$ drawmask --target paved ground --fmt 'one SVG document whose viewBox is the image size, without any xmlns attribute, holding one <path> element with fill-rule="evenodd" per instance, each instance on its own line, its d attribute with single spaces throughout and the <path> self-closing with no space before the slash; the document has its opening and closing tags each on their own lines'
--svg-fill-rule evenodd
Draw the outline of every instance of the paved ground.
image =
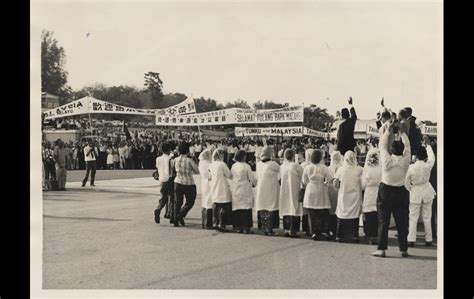
<svg viewBox="0 0 474 299">
<path fill-rule="evenodd" d="M 389 257 L 384 259 L 374 258 L 369 255 L 376 247 L 363 244 L 343 244 L 324 242 L 315 242 L 309 239 L 289 239 L 281 237 L 266 237 L 257 232 L 253 235 L 226 234 L 200 229 L 200 196 L 187 218 L 187 227 L 174 228 L 165 219 L 159 226 L 153 222 L 153 211 L 157 203 L 157 184 L 149 175 L 149 171 L 143 171 L 145 178 L 127 179 L 124 170 L 120 180 L 98 180 L 96 188 L 80 187 L 79 179 L 67 185 L 68 192 L 43 192 L 44 215 L 43 289 L 50 289 L 362 289 L 367 288 L 436 289 L 437 253 L 436 247 L 428 248 L 421 246 L 410 250 L 411 258 L 400 258 L 392 230 L 388 253 Z"/>
</svg>

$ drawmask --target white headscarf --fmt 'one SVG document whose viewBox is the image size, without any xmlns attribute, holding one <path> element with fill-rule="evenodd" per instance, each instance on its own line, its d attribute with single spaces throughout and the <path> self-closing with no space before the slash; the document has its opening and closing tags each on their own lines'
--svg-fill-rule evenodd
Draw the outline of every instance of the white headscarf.
<svg viewBox="0 0 474 299">
<path fill-rule="evenodd" d="M 344 155 L 344 159 L 343 166 L 346 167 L 357 166 L 357 159 L 356 154 L 352 151 L 347 151 Z"/>
<path fill-rule="evenodd" d="M 311 163 L 311 156 L 314 150 L 315 149 L 310 149 L 312 148 L 308 149 L 305 152 L 305 162 L 310 163 Z"/>
<path fill-rule="evenodd" d="M 375 148 L 372 148 L 374 149 L 369 150 L 367 154 L 365 162 L 364 167 L 375 166 L 379 165 L 380 161 L 380 153 L 379 149 Z"/>
<path fill-rule="evenodd" d="M 215 161 L 223 161 L 224 159 L 224 154 L 223 150 L 219 149 L 215 149 L 217 150 L 214 150 L 212 157 L 212 158 L 213 163 Z"/>
<path fill-rule="evenodd" d="M 199 155 L 198 159 L 201 161 L 205 160 L 210 161 L 212 160 L 212 153 L 211 149 L 207 148 Z"/>
<path fill-rule="evenodd" d="M 331 160 L 329 168 L 335 173 L 336 173 L 337 169 L 341 167 L 343 163 L 343 158 L 342 154 L 338 151 L 333 151 L 331 154 Z"/>
</svg>

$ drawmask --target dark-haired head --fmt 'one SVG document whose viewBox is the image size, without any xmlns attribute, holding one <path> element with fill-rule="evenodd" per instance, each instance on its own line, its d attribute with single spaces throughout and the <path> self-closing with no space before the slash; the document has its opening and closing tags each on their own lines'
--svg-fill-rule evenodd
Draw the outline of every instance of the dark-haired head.
<svg viewBox="0 0 474 299">
<path fill-rule="evenodd" d="M 319 150 L 314 150 L 311 155 L 311 162 L 314 164 L 319 164 L 321 162 L 322 158 L 322 152 Z"/>
<path fill-rule="evenodd" d="M 394 155 L 398 156 L 402 156 L 403 154 L 404 148 L 404 144 L 400 141 L 394 141 L 392 145 L 392 151 Z"/>
<path fill-rule="evenodd" d="M 417 150 L 416 153 L 416 155 L 417 159 L 423 161 L 427 159 L 428 157 L 427 152 L 425 147 L 420 146 Z"/>
<path fill-rule="evenodd" d="M 383 113 L 382 111 L 381 118 L 385 121 L 389 121 L 391 117 L 391 116 L 390 112 L 386 111 L 384 111 Z"/>
<path fill-rule="evenodd" d="M 189 145 L 187 143 L 183 143 L 180 145 L 179 146 L 178 150 L 180 155 L 184 155 L 189 154 Z"/>
<path fill-rule="evenodd" d="M 406 107 L 403 109 L 407 112 L 408 116 L 411 116 L 412 114 L 412 109 L 410 107 Z"/>
<path fill-rule="evenodd" d="M 404 109 L 403 109 L 399 111 L 398 118 L 401 119 L 405 119 L 409 117 L 409 116 L 406 110 Z"/>
<path fill-rule="evenodd" d="M 293 161 L 295 156 L 295 155 L 294 151 L 290 149 L 286 149 L 284 153 L 284 155 L 285 159 L 289 161 Z"/>
<path fill-rule="evenodd" d="M 350 111 L 346 108 L 343 108 L 341 111 L 341 117 L 344 119 L 348 119 L 350 115 L 349 112 Z"/>
<path fill-rule="evenodd" d="M 238 150 L 235 155 L 234 159 L 236 160 L 234 161 L 241 162 L 245 162 L 246 160 L 246 152 L 243 150 Z"/>
<path fill-rule="evenodd" d="M 163 153 L 168 154 L 169 154 L 171 150 L 171 145 L 167 142 L 165 142 L 163 143 L 161 148 L 162 148 Z"/>
</svg>

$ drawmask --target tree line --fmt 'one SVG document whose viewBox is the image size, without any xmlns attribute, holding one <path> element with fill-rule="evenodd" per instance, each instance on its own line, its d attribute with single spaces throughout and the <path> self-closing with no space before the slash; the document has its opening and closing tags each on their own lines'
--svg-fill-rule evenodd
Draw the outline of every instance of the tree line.
<svg viewBox="0 0 474 299">
<path fill-rule="evenodd" d="M 41 58 L 42 92 L 46 92 L 59 96 L 61 105 L 84 97 L 89 96 L 105 101 L 134 108 L 158 109 L 168 107 L 179 103 L 185 100 L 188 96 L 182 93 L 163 93 L 163 81 L 158 72 L 148 72 L 144 74 L 144 86 L 140 88 L 133 86 L 124 85 L 114 86 L 107 86 L 101 83 L 97 83 L 83 87 L 77 90 L 73 90 L 68 84 L 68 73 L 66 69 L 66 56 L 65 49 L 58 43 L 52 31 L 42 30 Z M 230 102 L 220 103 L 214 99 L 210 98 L 199 97 L 194 99 L 197 112 L 206 112 L 230 108 L 255 109 L 276 109 L 288 107 L 290 103 L 277 103 L 270 100 L 260 100 L 256 102 L 251 106 L 244 99 L 238 99 Z M 326 128 L 328 123 L 332 123 L 335 119 L 324 109 L 313 104 L 304 108 L 305 120 L 304 125 L 318 130 L 322 130 Z"/>
</svg>

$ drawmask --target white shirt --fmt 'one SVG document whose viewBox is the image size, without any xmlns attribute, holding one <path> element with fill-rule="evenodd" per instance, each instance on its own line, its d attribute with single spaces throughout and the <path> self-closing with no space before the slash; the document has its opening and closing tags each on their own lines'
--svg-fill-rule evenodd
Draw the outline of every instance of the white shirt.
<svg viewBox="0 0 474 299">
<path fill-rule="evenodd" d="M 376 205 L 378 193 L 379 186 L 381 181 L 382 172 L 381 165 L 375 166 L 368 166 L 364 167 L 361 178 L 362 188 L 365 190 L 363 198 L 363 203 L 362 210 L 364 213 L 373 212 L 377 211 L 377 207 Z"/>
<path fill-rule="evenodd" d="M 404 145 L 403 155 L 399 156 L 391 155 L 388 150 L 388 142 L 390 134 L 390 130 L 386 130 L 381 139 L 379 147 L 380 149 L 380 154 L 382 169 L 382 182 L 387 185 L 399 187 L 404 186 L 405 182 L 406 175 L 410 164 L 411 158 L 410 142 L 406 133 L 399 134 Z"/>
<path fill-rule="evenodd" d="M 427 162 L 422 161 L 418 161 L 411 165 L 410 165 L 406 175 L 405 186 L 410 192 L 410 202 L 415 203 L 429 202 L 433 199 L 436 193 L 429 181 L 432 169 L 434 165 L 435 161 L 435 156 L 433 151 L 430 145 L 427 145 L 426 148 L 428 156 Z"/>
<path fill-rule="evenodd" d="M 226 179 L 233 179 L 230 171 L 225 163 L 221 161 L 215 161 L 210 164 L 209 168 L 210 186 L 210 190 L 212 202 L 217 203 L 224 203 L 231 202 L 231 193 L 229 183 Z"/>
<path fill-rule="evenodd" d="M 303 173 L 303 169 L 300 165 L 294 162 L 284 161 L 280 168 L 281 183 L 279 197 L 279 214 L 282 216 L 303 216 L 302 205 L 299 201 L 299 195 L 301 188 L 301 181 Z"/>
<path fill-rule="evenodd" d="M 252 186 L 256 184 L 257 180 L 250 167 L 247 163 L 240 162 L 236 162 L 231 166 L 232 180 L 231 190 L 232 196 L 232 210 L 249 209 L 253 208 L 254 204 L 254 197 L 253 193 Z"/>
<path fill-rule="evenodd" d="M 159 177 L 159 181 L 163 183 L 168 181 L 170 177 L 170 161 L 171 157 L 166 154 L 164 154 L 156 158 L 156 167 L 158 171 Z"/>
<path fill-rule="evenodd" d="M 84 159 L 86 162 L 89 161 L 96 161 L 96 157 L 98 156 L 98 151 L 96 147 L 95 150 L 95 151 L 90 150 L 92 149 L 88 144 L 84 149 Z"/>
<path fill-rule="evenodd" d="M 361 212 L 362 200 L 362 192 L 361 183 L 362 167 L 354 165 L 355 166 L 343 166 L 338 169 L 336 173 L 335 178 L 340 179 L 340 186 L 338 194 L 338 200 L 337 204 L 336 213 L 337 217 L 343 219 L 354 219 L 359 217 Z"/>
<path fill-rule="evenodd" d="M 309 163 L 305 166 L 303 173 L 303 177 L 302 181 L 306 188 L 303 203 L 303 208 L 320 209 L 330 209 L 331 205 L 328 192 L 328 188 L 326 187 L 325 182 L 329 183 L 332 182 L 333 176 L 331 172 L 328 167 L 321 163 L 317 164 Z"/>
<path fill-rule="evenodd" d="M 198 145 L 197 143 L 194 147 L 194 151 L 196 152 L 200 152 L 198 153 L 202 152 L 202 145 L 200 144 Z"/>
<path fill-rule="evenodd" d="M 257 186 L 256 201 L 255 205 L 257 211 L 262 210 L 274 211 L 279 209 L 279 184 L 278 182 L 279 178 L 280 166 L 276 162 L 272 161 L 262 162 L 261 161 L 257 163 Z"/>
</svg>

